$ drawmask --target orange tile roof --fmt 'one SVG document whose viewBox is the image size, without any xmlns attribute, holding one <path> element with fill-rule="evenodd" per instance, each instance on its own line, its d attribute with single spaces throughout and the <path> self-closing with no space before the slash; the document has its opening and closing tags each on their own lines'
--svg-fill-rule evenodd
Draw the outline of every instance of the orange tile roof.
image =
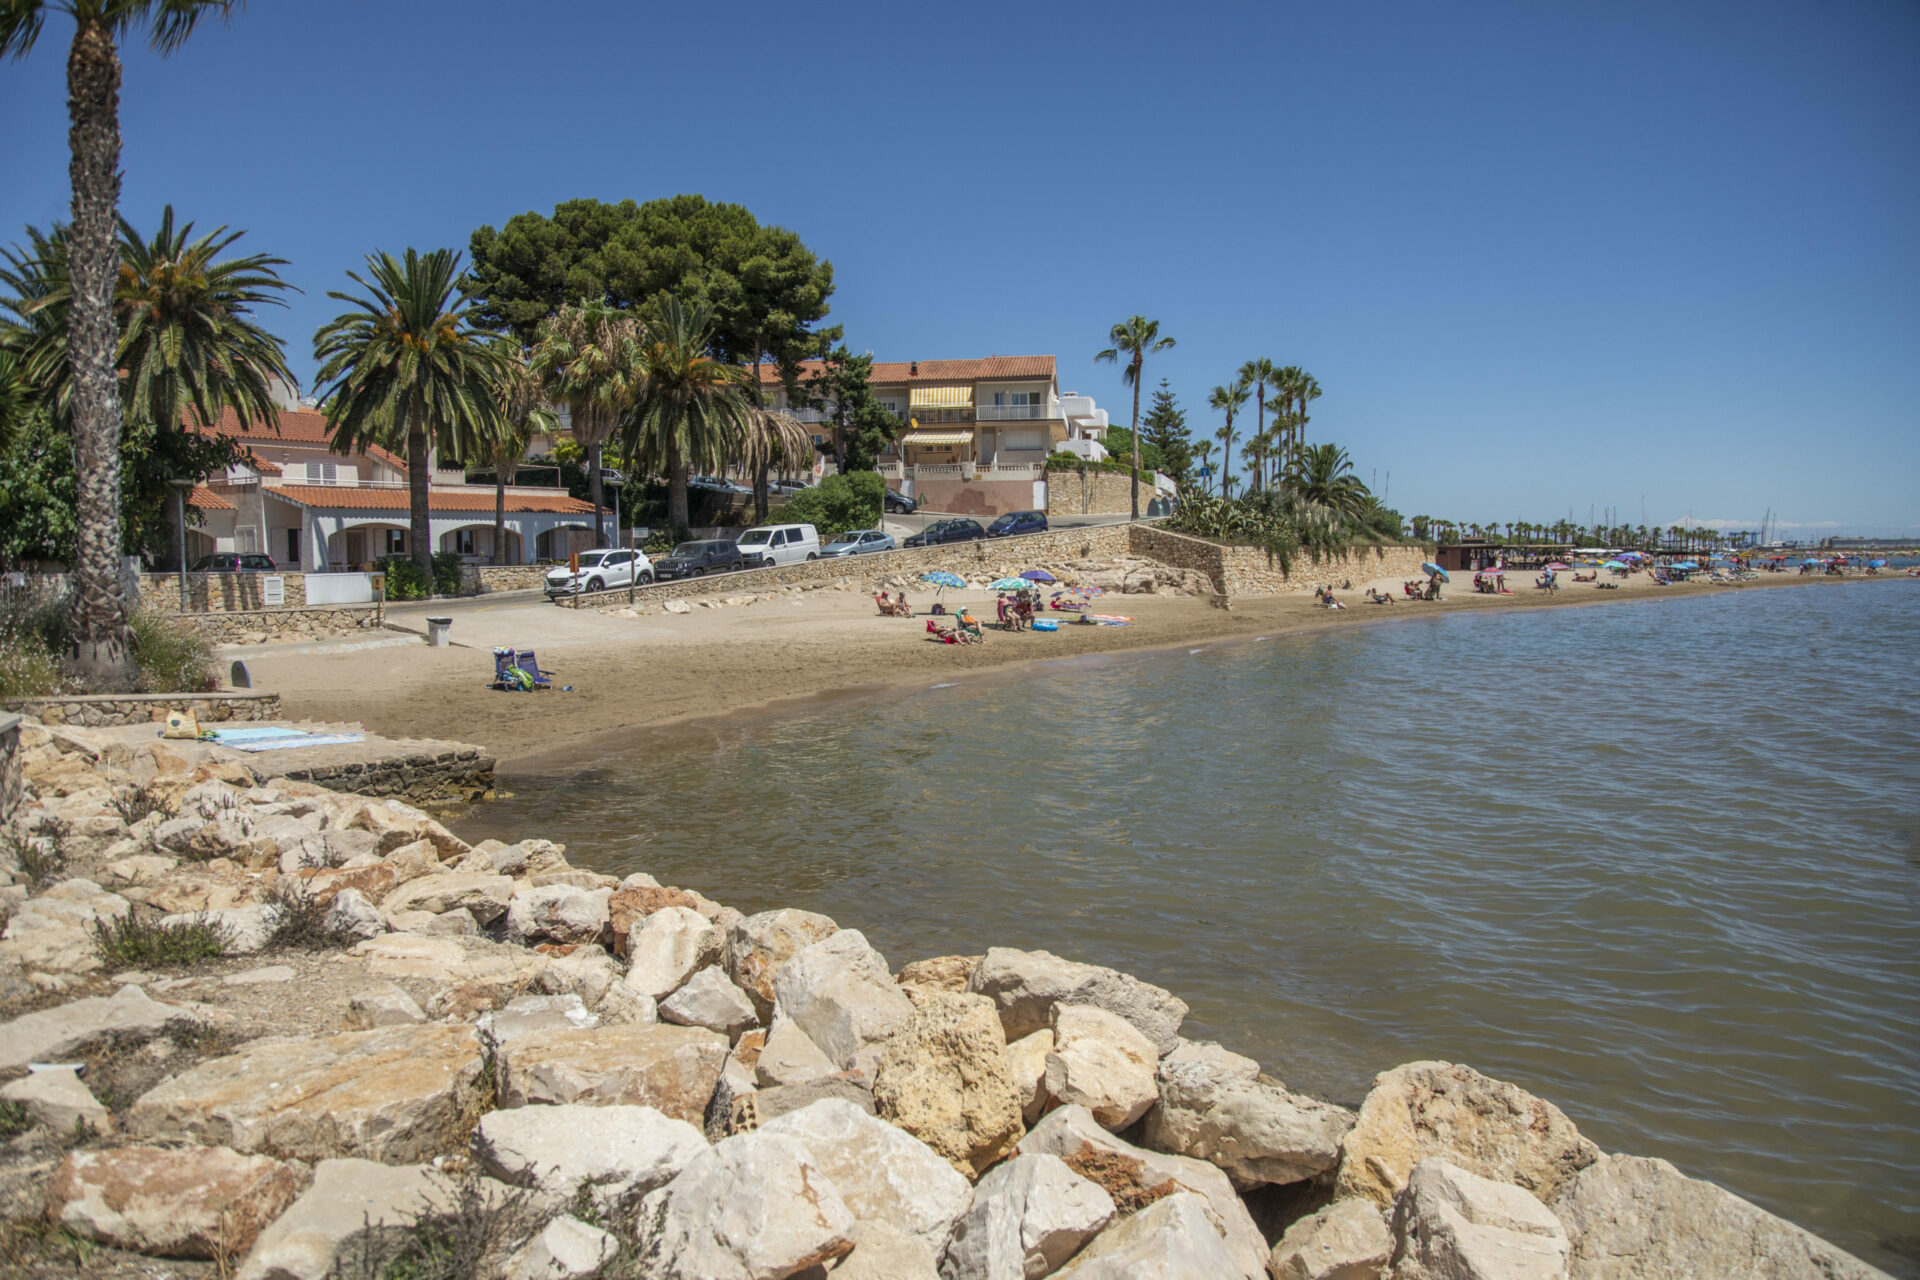
<svg viewBox="0 0 1920 1280">
<path fill-rule="evenodd" d="M 902 385 L 967 382 L 980 380 L 1021 379 L 1053 379 L 1056 371 L 1055 356 L 998 356 L 975 359 L 918 361 L 916 375 L 913 371 L 916 362 L 874 362 L 870 380 L 875 385 Z M 780 382 L 779 371 L 775 365 L 763 364 L 758 367 L 762 385 L 773 385 Z M 821 369 L 820 361 L 806 361 L 799 366 L 802 379 Z"/>
<path fill-rule="evenodd" d="M 408 491 L 403 488 L 359 488 L 324 486 L 276 485 L 264 489 L 263 493 L 309 507 L 407 512 L 410 508 Z M 557 491 L 551 496 L 507 493 L 505 503 L 507 512 L 532 513 L 591 514 L 592 504 Z M 495 500 L 492 491 L 466 491 L 431 488 L 429 492 L 430 510 L 493 512 Z"/>
<path fill-rule="evenodd" d="M 218 510 L 236 510 L 235 504 L 203 485 L 195 485 L 191 490 L 187 499 L 188 506 L 201 511 Z"/>
<path fill-rule="evenodd" d="M 286 444 L 331 447 L 332 436 L 323 413 L 307 409 L 279 410 L 277 429 L 262 422 L 242 423 L 232 406 L 225 406 L 212 429 L 213 433 L 226 436 L 250 445 Z M 405 460 L 378 446 L 370 446 L 364 453 L 404 472 L 408 469 Z M 183 425 L 190 430 L 203 430 L 198 417 L 190 413 L 183 416 Z M 274 473 L 280 470 L 277 464 L 268 464 Z"/>
</svg>

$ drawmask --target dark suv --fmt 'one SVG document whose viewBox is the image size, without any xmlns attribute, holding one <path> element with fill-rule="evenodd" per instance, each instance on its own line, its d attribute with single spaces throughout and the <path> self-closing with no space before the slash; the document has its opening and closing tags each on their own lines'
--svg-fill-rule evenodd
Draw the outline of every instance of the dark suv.
<svg viewBox="0 0 1920 1280">
<path fill-rule="evenodd" d="M 977 521 L 970 518 L 960 517 L 936 521 L 921 532 L 905 539 L 904 545 L 909 547 L 938 545 L 957 542 L 985 540 L 987 532 Z"/>
<path fill-rule="evenodd" d="M 202 556 L 189 565 L 188 573 L 277 572 L 277 566 L 271 557 L 266 554 L 223 552 Z"/>
<path fill-rule="evenodd" d="M 739 570 L 744 567 L 742 552 L 736 543 L 728 538 L 687 542 L 677 545 L 670 554 L 653 562 L 653 570 L 657 580 L 664 581 L 677 578 L 698 577 L 706 574 Z"/>
<path fill-rule="evenodd" d="M 1048 531 L 1047 515 L 1037 510 L 1005 513 L 993 521 L 987 528 L 987 537 L 1005 537 Z"/>
</svg>

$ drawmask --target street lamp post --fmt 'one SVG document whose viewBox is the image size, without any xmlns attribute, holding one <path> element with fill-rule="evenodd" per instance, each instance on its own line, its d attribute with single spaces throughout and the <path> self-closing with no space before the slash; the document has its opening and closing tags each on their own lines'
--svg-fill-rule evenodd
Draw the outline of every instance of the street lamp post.
<svg viewBox="0 0 1920 1280">
<path fill-rule="evenodd" d="M 180 611 L 184 616 L 188 611 L 185 509 L 185 498 L 195 482 L 190 479 L 170 478 L 168 482 L 175 490 L 176 502 L 176 516 L 179 562 L 178 566 Z"/>
</svg>

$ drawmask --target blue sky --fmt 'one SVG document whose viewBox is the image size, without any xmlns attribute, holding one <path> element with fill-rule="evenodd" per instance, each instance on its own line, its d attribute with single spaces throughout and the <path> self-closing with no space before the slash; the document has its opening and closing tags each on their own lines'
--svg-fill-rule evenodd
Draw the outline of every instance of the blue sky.
<svg viewBox="0 0 1920 1280">
<path fill-rule="evenodd" d="M 1630 521 L 1720 520 L 1751 528 L 1769 506 L 1795 533 L 1920 529 L 1920 7 L 1902 0 L 1424 4 L 645 5 L 639 3 L 256 2 L 167 60 L 126 50 L 124 211 L 145 228 L 169 200 L 187 217 L 250 229 L 245 246 L 285 256 L 304 295 L 270 319 L 307 377 L 313 329 L 339 309 L 324 297 L 371 248 L 464 246 L 473 227 L 578 196 L 646 199 L 690 190 L 795 229 L 838 272 L 833 314 L 855 347 L 892 359 L 1054 352 L 1064 388 L 1094 394 L 1123 422 L 1129 408 L 1117 373 L 1090 362 L 1113 321 L 1144 311 L 1180 344 L 1149 365 L 1207 430 L 1206 391 L 1258 354 L 1309 368 L 1325 388 L 1308 434 L 1341 443 L 1404 513 L 1542 521 L 1612 503 Z M 65 215 L 64 20 L 55 18 L 30 59 L 0 68 L 0 239 Z"/>
</svg>

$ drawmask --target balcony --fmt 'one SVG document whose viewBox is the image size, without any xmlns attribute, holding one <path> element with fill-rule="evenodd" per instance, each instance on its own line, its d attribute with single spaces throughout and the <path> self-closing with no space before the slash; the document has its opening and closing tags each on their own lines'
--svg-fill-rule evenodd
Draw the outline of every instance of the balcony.
<svg viewBox="0 0 1920 1280">
<path fill-rule="evenodd" d="M 780 411 L 804 424 L 814 424 L 830 422 L 834 419 L 830 410 L 818 408 L 800 408 L 790 407 Z"/>
<path fill-rule="evenodd" d="M 979 404 L 975 406 L 975 418 L 982 422 L 1007 421 L 1056 420 L 1061 417 L 1061 402 L 1056 401 L 1049 404 L 1015 404 L 1005 405 Z"/>
</svg>

